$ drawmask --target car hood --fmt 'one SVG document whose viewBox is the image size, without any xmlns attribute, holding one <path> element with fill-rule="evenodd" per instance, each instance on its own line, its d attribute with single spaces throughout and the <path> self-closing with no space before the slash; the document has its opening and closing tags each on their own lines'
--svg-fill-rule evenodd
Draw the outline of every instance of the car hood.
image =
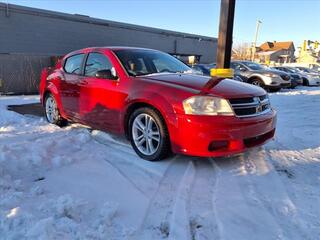
<svg viewBox="0 0 320 240">
<path fill-rule="evenodd" d="M 254 86 L 250 84 L 245 83 L 229 79 L 221 79 L 198 75 L 188 74 L 156 74 L 152 75 L 139 77 L 143 79 L 151 80 L 168 83 L 180 86 L 199 91 L 199 94 L 210 94 L 230 99 L 231 98 L 238 98 L 245 97 L 260 96 L 266 94 L 266 93 L 262 88 Z"/>
</svg>

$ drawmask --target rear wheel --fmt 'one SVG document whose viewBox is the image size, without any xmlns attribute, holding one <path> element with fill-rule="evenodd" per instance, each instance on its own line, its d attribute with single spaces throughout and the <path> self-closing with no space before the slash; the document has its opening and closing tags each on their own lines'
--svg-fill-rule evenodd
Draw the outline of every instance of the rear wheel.
<svg viewBox="0 0 320 240">
<path fill-rule="evenodd" d="M 160 113 L 157 111 L 149 107 L 145 107 L 137 109 L 133 112 L 129 119 L 129 133 L 131 144 L 136 153 L 142 158 L 147 160 L 152 161 L 160 160 L 166 157 L 170 154 L 170 141 L 168 131 L 165 123 Z"/>
<path fill-rule="evenodd" d="M 61 117 L 56 101 L 52 94 L 48 94 L 46 97 L 45 102 L 45 115 L 48 122 L 55 125 L 62 126 L 66 125 L 67 121 Z"/>
</svg>

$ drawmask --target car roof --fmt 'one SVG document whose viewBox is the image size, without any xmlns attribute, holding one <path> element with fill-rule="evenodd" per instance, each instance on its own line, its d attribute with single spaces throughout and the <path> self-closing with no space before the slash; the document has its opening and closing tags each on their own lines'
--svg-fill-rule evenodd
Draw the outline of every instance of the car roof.
<svg viewBox="0 0 320 240">
<path fill-rule="evenodd" d="M 146 48 L 137 47 L 121 46 L 102 46 L 98 47 L 93 47 L 82 49 L 85 50 L 145 50 L 158 51 L 158 50 Z"/>
<path fill-rule="evenodd" d="M 118 50 L 142 50 L 155 51 L 159 51 L 159 50 L 144 48 L 135 47 L 121 46 L 101 46 L 99 47 L 90 47 L 77 50 L 71 52 L 67 54 L 66 54 L 64 58 L 67 58 L 73 55 L 90 52 L 95 51 L 109 50 L 113 51 Z"/>
</svg>

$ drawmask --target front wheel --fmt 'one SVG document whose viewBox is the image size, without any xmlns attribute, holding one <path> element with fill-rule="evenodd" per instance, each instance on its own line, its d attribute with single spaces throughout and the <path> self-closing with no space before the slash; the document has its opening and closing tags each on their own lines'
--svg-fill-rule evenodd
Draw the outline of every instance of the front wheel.
<svg viewBox="0 0 320 240">
<path fill-rule="evenodd" d="M 66 125 L 66 123 L 67 121 L 61 117 L 56 101 L 52 94 L 48 94 L 45 100 L 45 115 L 48 122 L 55 125 L 62 126 Z"/>
<path fill-rule="evenodd" d="M 309 82 L 308 79 L 304 78 L 303 79 L 303 86 L 309 86 Z"/>
<path fill-rule="evenodd" d="M 253 79 L 251 82 L 252 85 L 258 86 L 262 88 L 265 88 L 265 86 L 262 80 L 258 79 Z"/>
<path fill-rule="evenodd" d="M 160 113 L 154 109 L 147 107 L 136 109 L 132 114 L 129 119 L 129 133 L 131 144 L 136 153 L 142 158 L 146 160 L 153 161 L 160 160 L 166 157 L 170 154 L 170 141 L 168 131 L 165 123 Z"/>
<path fill-rule="evenodd" d="M 271 88 L 273 89 L 268 89 L 268 91 L 272 93 L 273 92 L 278 92 L 282 89 L 280 88 Z"/>
</svg>

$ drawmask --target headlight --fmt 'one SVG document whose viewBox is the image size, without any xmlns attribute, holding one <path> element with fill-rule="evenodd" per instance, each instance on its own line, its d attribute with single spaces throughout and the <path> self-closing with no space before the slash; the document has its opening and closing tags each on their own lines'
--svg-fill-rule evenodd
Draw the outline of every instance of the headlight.
<svg viewBox="0 0 320 240">
<path fill-rule="evenodd" d="M 279 77 L 279 75 L 271 73 L 263 73 L 264 76 L 271 77 Z"/>
<path fill-rule="evenodd" d="M 228 116 L 234 115 L 234 113 L 228 101 L 224 99 L 216 97 L 204 96 L 193 96 L 183 101 L 183 104 L 184 110 L 186 114 L 197 115 L 230 115 Z"/>
</svg>

